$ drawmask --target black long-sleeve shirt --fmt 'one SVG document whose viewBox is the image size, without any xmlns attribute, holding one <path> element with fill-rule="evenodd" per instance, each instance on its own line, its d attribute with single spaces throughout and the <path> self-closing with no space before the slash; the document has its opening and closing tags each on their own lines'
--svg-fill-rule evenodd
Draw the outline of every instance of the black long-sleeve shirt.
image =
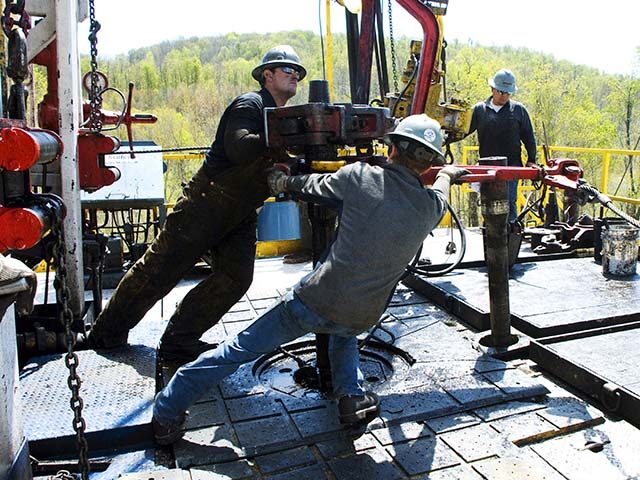
<svg viewBox="0 0 640 480">
<path fill-rule="evenodd" d="M 227 196 L 254 205 L 256 209 L 269 195 L 265 180 L 266 176 L 265 170 L 271 165 L 265 156 L 266 146 L 264 139 L 264 120 L 263 113 L 265 107 L 275 107 L 276 103 L 269 91 L 264 88 L 257 92 L 249 92 L 236 97 L 226 109 L 221 118 L 210 150 L 205 157 L 204 168 L 210 178 L 220 187 Z"/>
<path fill-rule="evenodd" d="M 478 136 L 480 157 L 499 156 L 507 156 L 509 166 L 522 166 L 521 149 L 521 141 L 527 152 L 528 162 L 536 162 L 536 142 L 531 121 L 527 110 L 521 103 L 510 100 L 497 112 L 489 106 L 492 97 L 489 97 L 486 101 L 475 104 L 469 134 L 477 130 Z"/>
</svg>

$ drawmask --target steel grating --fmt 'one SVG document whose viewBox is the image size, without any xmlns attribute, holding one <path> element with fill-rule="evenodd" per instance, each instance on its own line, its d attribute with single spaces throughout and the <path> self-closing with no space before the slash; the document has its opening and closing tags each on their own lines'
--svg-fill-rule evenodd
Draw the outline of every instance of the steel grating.
<svg viewBox="0 0 640 480">
<path fill-rule="evenodd" d="M 640 320 L 640 275 L 617 279 L 603 276 L 601 267 L 591 257 L 515 264 L 512 269 L 509 282 L 509 291 L 512 325 L 523 333 L 536 338 L 625 323 Z M 488 279 L 485 268 L 473 268 L 434 278 L 419 276 L 410 276 L 403 282 L 441 306 L 457 315 L 463 320 L 479 330 L 489 330 L 489 308 Z"/>
<path fill-rule="evenodd" d="M 93 451 L 133 445 L 143 445 L 151 441 L 150 426 L 152 412 L 151 408 L 155 392 L 155 351 L 148 346 L 136 345 L 109 351 L 77 351 L 79 360 L 78 373 L 82 382 L 80 393 L 84 404 L 83 413 L 86 423 L 87 438 Z M 75 451 L 75 434 L 72 427 L 73 415 L 69 405 L 70 391 L 67 386 L 68 371 L 62 354 L 33 358 L 20 373 L 21 402 L 25 419 L 25 432 L 33 455 L 62 456 Z"/>
</svg>

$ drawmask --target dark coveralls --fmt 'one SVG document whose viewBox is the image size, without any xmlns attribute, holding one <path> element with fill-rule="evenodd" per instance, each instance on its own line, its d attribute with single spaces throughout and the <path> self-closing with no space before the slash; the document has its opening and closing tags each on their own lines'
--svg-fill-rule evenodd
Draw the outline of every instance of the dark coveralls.
<svg viewBox="0 0 640 480">
<path fill-rule="evenodd" d="M 128 333 L 155 303 L 169 292 L 198 261 L 205 252 L 211 250 L 213 261 L 213 272 L 187 293 L 171 318 L 161 340 L 161 349 L 175 347 L 186 350 L 197 349 L 199 337 L 217 322 L 246 292 L 252 283 L 255 255 L 257 209 L 269 195 L 265 172 L 270 165 L 264 144 L 263 108 L 276 106 L 274 99 L 265 88 L 257 92 L 246 93 L 233 100 L 222 115 L 214 141 L 203 165 L 184 188 L 183 193 L 160 233 L 146 252 L 125 275 L 103 311 L 97 319 L 90 335 L 91 343 L 97 347 L 111 347 L 126 343 Z"/>
<path fill-rule="evenodd" d="M 530 117 L 524 105 L 511 99 L 497 112 L 490 107 L 491 96 L 486 101 L 475 104 L 469 134 L 477 130 L 478 134 L 479 150 L 480 157 L 501 156 L 507 157 L 507 163 L 511 166 L 523 166 L 521 155 L 521 141 L 525 147 L 529 162 L 536 163 L 536 142 Z M 516 206 L 518 180 L 509 182 L 509 201 L 510 207 L 509 220 L 514 221 L 517 215 Z"/>
</svg>

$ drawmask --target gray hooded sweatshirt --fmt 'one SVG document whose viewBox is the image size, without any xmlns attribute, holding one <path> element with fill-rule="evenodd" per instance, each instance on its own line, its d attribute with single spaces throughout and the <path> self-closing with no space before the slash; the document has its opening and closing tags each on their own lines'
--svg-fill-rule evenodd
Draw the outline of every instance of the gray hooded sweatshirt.
<svg viewBox="0 0 640 480">
<path fill-rule="evenodd" d="M 294 289 L 305 305 L 329 321 L 363 331 L 375 324 L 385 310 L 389 298 L 399 280 L 425 238 L 437 225 L 444 214 L 449 184 L 448 178 L 434 184 L 433 188 L 424 188 L 417 174 L 404 166 L 392 164 L 379 167 L 356 161 L 332 174 L 314 174 L 289 177 L 286 184 L 287 191 L 299 194 L 300 199 L 326 203 L 333 203 L 339 210 L 339 226 L 337 235 L 326 256 Z"/>
</svg>

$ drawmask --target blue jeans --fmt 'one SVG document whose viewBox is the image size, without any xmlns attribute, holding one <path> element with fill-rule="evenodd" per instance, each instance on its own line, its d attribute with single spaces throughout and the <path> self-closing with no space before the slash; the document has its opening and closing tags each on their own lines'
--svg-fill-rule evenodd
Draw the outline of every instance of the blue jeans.
<svg viewBox="0 0 640 480">
<path fill-rule="evenodd" d="M 512 181 L 508 181 L 508 193 L 509 209 L 509 213 L 508 218 L 509 222 L 513 222 L 517 217 L 518 212 L 517 211 L 517 202 L 518 186 L 519 180 L 514 180 Z"/>
<path fill-rule="evenodd" d="M 163 423 L 170 423 L 176 421 L 182 413 L 208 391 L 244 364 L 254 360 L 284 344 L 311 332 L 329 334 L 329 356 L 332 369 L 332 379 L 335 395 L 364 395 L 361 383 L 362 376 L 359 370 L 359 358 L 356 335 L 360 332 L 324 319 L 306 306 L 293 292 L 289 292 L 282 301 L 272 307 L 258 318 L 246 329 L 217 347 L 202 354 L 194 361 L 179 368 L 168 384 L 156 397 L 154 408 L 154 416 Z"/>
</svg>

